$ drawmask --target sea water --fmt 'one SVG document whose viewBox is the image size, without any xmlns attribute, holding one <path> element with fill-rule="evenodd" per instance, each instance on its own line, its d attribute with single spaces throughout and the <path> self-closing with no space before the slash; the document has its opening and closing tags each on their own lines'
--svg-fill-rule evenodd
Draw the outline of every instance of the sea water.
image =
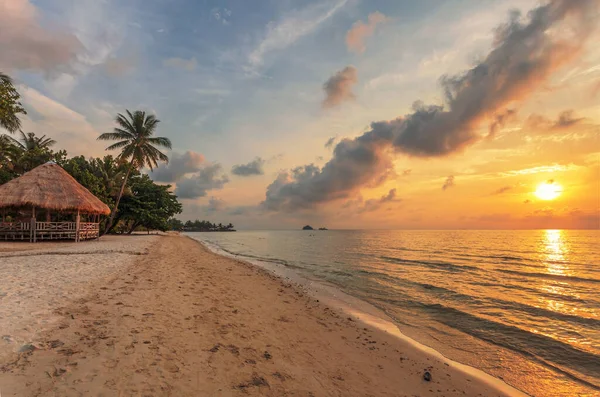
<svg viewBox="0 0 600 397">
<path fill-rule="evenodd" d="M 192 237 L 239 258 L 262 262 L 290 269 L 309 279 L 322 281 L 377 307 L 396 323 L 403 333 L 457 361 L 478 368 L 534 396 L 600 396 L 600 248 L 600 231 L 535 230 L 530 231 L 241 231 L 234 233 L 188 233 Z"/>
</svg>

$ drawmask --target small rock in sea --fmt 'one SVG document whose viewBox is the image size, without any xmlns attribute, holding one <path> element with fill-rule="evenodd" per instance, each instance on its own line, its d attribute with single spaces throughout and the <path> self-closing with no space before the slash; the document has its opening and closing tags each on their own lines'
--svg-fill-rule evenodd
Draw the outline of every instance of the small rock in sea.
<svg viewBox="0 0 600 397">
<path fill-rule="evenodd" d="M 430 372 L 428 371 L 427 371 L 423 374 L 423 378 L 424 380 L 429 382 L 429 380 L 430 382 L 432 377 Z"/>
</svg>

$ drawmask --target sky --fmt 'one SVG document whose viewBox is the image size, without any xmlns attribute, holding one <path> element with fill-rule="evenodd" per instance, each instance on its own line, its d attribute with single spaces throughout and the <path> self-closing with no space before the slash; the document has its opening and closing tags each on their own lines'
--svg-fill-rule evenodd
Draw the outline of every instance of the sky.
<svg viewBox="0 0 600 397">
<path fill-rule="evenodd" d="M 161 121 L 157 134 L 171 139 L 170 163 L 148 172 L 156 182 L 170 184 L 184 206 L 180 219 L 201 219 L 234 224 L 240 229 L 297 229 L 307 224 L 343 229 L 576 229 L 600 227 L 600 47 L 599 0 L 556 0 L 543 2 L 526 0 L 370 0 L 257 0 L 253 1 L 165 0 L 0 0 L 0 70 L 14 77 L 28 115 L 23 119 L 24 131 L 52 137 L 71 155 L 104 156 L 106 144 L 95 139 L 99 134 L 113 130 L 115 116 L 127 109 L 154 113 Z"/>
</svg>

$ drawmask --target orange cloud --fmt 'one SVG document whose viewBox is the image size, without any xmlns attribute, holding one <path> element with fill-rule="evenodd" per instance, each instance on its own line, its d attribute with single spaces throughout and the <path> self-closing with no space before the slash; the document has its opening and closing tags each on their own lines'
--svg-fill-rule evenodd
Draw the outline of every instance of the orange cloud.
<svg viewBox="0 0 600 397">
<path fill-rule="evenodd" d="M 379 12 L 374 12 L 369 15 L 366 24 L 361 21 L 355 22 L 351 29 L 346 33 L 346 43 L 348 50 L 358 53 L 361 53 L 365 51 L 366 47 L 364 42 L 366 38 L 371 36 L 374 32 L 378 24 L 385 23 L 388 19 L 385 15 Z"/>
<path fill-rule="evenodd" d="M 355 98 L 355 96 L 352 92 L 352 86 L 356 84 L 358 80 L 356 67 L 348 66 L 342 70 L 337 72 L 324 83 L 323 88 L 325 90 L 326 96 L 323 102 L 323 107 L 333 107 L 338 105 L 347 100 L 351 100 Z"/>
</svg>

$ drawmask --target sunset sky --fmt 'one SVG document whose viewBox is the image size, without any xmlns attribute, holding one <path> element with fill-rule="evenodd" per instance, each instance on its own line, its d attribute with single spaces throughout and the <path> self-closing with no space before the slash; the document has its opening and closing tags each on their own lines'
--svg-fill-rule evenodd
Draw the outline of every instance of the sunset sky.
<svg viewBox="0 0 600 397">
<path fill-rule="evenodd" d="M 198 0 L 0 0 L 0 69 L 14 77 L 28 113 L 23 130 L 53 137 L 70 155 L 103 156 L 106 152 L 96 136 L 112 129 L 115 115 L 127 109 L 152 111 L 161 121 L 158 134 L 172 140 L 171 163 L 150 174 L 156 181 L 172 184 L 185 208 L 179 219 L 201 219 L 234 224 L 240 229 L 299 228 L 306 224 L 336 228 L 478 229 L 567 228 L 599 228 L 600 219 L 600 0 L 531 1 L 293 0 L 220 1 Z"/>
</svg>

